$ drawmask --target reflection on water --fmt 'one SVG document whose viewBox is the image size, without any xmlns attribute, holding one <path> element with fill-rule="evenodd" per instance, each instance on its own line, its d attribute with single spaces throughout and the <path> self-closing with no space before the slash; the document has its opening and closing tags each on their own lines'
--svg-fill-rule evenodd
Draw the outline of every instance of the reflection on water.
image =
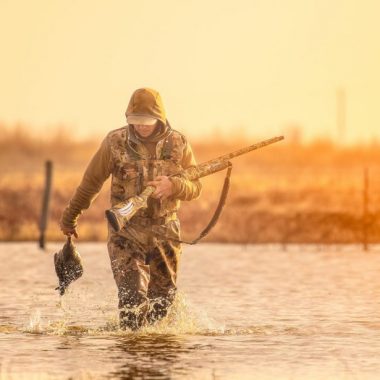
<svg viewBox="0 0 380 380">
<path fill-rule="evenodd" d="M 354 247 L 319 250 L 314 247 L 293 247 L 284 253 L 277 246 L 251 247 L 203 244 L 195 247 L 187 247 L 182 258 L 179 283 L 179 296 L 166 319 L 137 333 L 119 330 L 117 320 L 117 295 L 104 244 L 77 244 L 84 261 L 84 275 L 61 300 L 55 290 L 56 284 L 52 254 L 59 245 L 50 246 L 48 254 L 38 251 L 34 244 L 0 244 L 0 306 L 0 380 L 24 378 L 51 379 L 100 379 L 250 379 L 254 377 L 262 379 L 378 379 L 380 374 L 380 256 L 376 250 L 365 254 Z"/>
<path fill-rule="evenodd" d="M 165 379 L 169 377 L 173 366 L 178 361 L 179 355 L 185 348 L 181 343 L 180 339 L 174 336 L 158 335 L 160 336 L 146 336 L 120 339 L 110 350 L 116 352 L 115 359 L 119 362 L 123 362 L 115 371 L 111 371 L 109 377 L 126 378 L 150 378 Z"/>
</svg>

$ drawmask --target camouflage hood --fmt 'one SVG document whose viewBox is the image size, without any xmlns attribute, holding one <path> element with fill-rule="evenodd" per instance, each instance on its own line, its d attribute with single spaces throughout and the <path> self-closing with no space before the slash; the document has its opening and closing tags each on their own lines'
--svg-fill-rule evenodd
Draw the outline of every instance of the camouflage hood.
<svg viewBox="0 0 380 380">
<path fill-rule="evenodd" d="M 126 117 L 131 116 L 146 116 L 155 118 L 159 120 L 159 124 L 157 129 L 154 134 L 146 138 L 139 136 L 135 131 L 132 125 L 128 125 L 129 133 L 128 141 L 136 142 L 157 142 L 167 137 L 171 133 L 171 129 L 169 123 L 166 118 L 166 114 L 164 109 L 162 100 L 160 94 L 155 90 L 147 88 L 142 88 L 135 91 L 131 97 L 126 113 Z"/>
<path fill-rule="evenodd" d="M 167 124 L 166 115 L 163 104 L 160 94 L 156 91 L 152 89 L 146 88 L 142 88 L 136 90 L 131 97 L 128 107 L 125 114 L 127 116 L 143 116 L 152 117 L 157 119 L 162 122 L 163 126 Z"/>
</svg>

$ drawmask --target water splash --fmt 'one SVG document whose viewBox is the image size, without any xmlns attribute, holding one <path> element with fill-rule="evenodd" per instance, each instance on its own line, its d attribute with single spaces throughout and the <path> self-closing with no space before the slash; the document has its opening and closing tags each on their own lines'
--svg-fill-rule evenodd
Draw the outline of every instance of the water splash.
<svg viewBox="0 0 380 380">
<path fill-rule="evenodd" d="M 178 292 L 175 298 L 175 300 L 172 306 L 169 310 L 168 316 L 162 320 L 151 326 L 143 327 L 140 331 L 147 334 L 167 334 L 182 335 L 180 334 L 192 335 L 203 334 L 209 331 L 217 331 L 222 334 L 225 328 L 225 327 L 209 317 L 205 311 L 197 309 L 191 302 L 187 300 L 184 294 Z"/>
<path fill-rule="evenodd" d="M 30 317 L 29 321 L 24 331 L 26 332 L 35 334 L 39 334 L 43 333 L 42 323 L 41 318 L 41 313 L 39 309 L 38 309 L 34 311 Z"/>
<path fill-rule="evenodd" d="M 83 299 L 84 295 L 70 295 L 70 291 L 57 303 L 57 307 L 62 313 L 61 317 L 52 321 L 50 320 L 44 322 L 40 310 L 34 311 L 30 317 L 28 325 L 21 331 L 30 333 L 63 336 L 80 336 L 84 335 L 97 336 L 123 336 L 132 334 L 135 335 L 192 335 L 215 336 L 248 335 L 271 335 L 275 332 L 274 326 L 253 326 L 242 328 L 226 328 L 225 324 L 217 321 L 210 317 L 206 311 L 198 308 L 187 299 L 184 294 L 178 292 L 173 303 L 166 317 L 152 325 L 145 326 L 137 331 L 125 330 L 120 328 L 119 323 L 118 310 L 114 309 L 106 314 L 104 305 L 91 305 L 91 310 L 87 310 L 87 314 L 91 313 L 95 308 L 97 312 L 96 320 L 91 320 L 87 323 L 73 322 L 76 318 L 75 307 L 72 300 L 68 299 L 67 296 Z M 85 308 L 83 304 L 81 309 Z"/>
<path fill-rule="evenodd" d="M 29 322 L 24 331 L 30 333 L 54 335 L 126 335 L 130 334 L 145 335 L 158 335 L 162 334 L 181 335 L 192 335 L 223 334 L 225 330 L 224 326 L 210 318 L 205 311 L 198 309 L 188 301 L 183 294 L 178 293 L 175 298 L 174 302 L 168 313 L 167 317 L 150 326 L 146 326 L 135 332 L 128 330 L 122 330 L 119 325 L 118 310 L 116 309 L 110 314 L 106 315 L 102 306 L 98 305 L 94 307 L 100 312 L 104 324 L 99 325 L 73 323 L 72 321 L 75 317 L 75 311 L 69 306 L 70 302 L 64 296 L 56 306 L 61 310 L 62 314 L 61 318 L 43 323 L 43 319 L 39 310 L 35 311 L 30 317 Z M 103 319 L 106 318 L 105 324 Z"/>
</svg>

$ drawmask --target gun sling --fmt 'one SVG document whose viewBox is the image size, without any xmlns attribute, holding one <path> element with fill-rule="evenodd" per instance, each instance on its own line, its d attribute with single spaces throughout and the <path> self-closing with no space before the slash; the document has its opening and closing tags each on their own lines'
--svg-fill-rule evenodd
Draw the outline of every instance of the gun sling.
<svg viewBox="0 0 380 380">
<path fill-rule="evenodd" d="M 230 184 L 230 180 L 232 169 L 232 163 L 228 162 L 227 170 L 222 190 L 217 207 L 212 217 L 206 227 L 202 231 L 197 238 L 191 241 L 186 241 L 172 237 L 167 233 L 165 233 L 165 226 L 156 225 L 152 224 L 149 230 L 145 227 L 139 224 L 132 223 L 133 219 L 126 225 L 128 225 L 147 234 L 162 240 L 170 240 L 179 243 L 183 243 L 193 245 L 197 243 L 206 236 L 209 235 L 208 234 L 216 224 L 220 216 L 226 201 L 229 190 Z"/>
</svg>

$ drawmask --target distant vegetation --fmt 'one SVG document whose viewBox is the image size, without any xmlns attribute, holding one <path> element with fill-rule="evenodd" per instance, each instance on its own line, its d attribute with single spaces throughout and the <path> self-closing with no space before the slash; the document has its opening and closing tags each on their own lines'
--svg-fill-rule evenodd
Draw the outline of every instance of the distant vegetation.
<svg viewBox="0 0 380 380">
<path fill-rule="evenodd" d="M 326 139 L 306 144 L 282 142 L 233 160 L 232 185 L 225 209 L 219 222 L 205 241 L 248 243 L 350 243 L 362 241 L 366 229 L 370 242 L 380 242 L 380 148 L 378 144 L 345 147 L 335 145 Z M 36 240 L 38 236 L 38 222 L 41 205 L 44 180 L 44 160 L 49 159 L 54 162 L 53 192 L 51 202 L 48 240 L 63 239 L 58 226 L 59 216 L 79 183 L 87 163 L 98 147 L 100 140 L 76 141 L 62 129 L 57 132 L 40 136 L 32 135 L 25 126 L 9 129 L 0 128 L 0 240 Z M 212 214 L 218 199 L 223 180 L 223 173 L 203 179 L 204 187 L 203 194 L 199 200 L 184 203 L 180 214 L 184 238 L 194 237 L 204 226 Z M 90 209 L 80 218 L 79 231 L 81 240 L 105 240 L 107 233 L 103 210 L 108 207 L 109 191 L 107 182 L 101 193 Z M 192 141 L 193 149 L 199 163 L 256 141 L 237 138 L 233 141 L 218 139 L 206 142 Z M 369 197 L 368 212 L 363 216 L 363 171 L 366 166 L 369 171 Z"/>
</svg>

